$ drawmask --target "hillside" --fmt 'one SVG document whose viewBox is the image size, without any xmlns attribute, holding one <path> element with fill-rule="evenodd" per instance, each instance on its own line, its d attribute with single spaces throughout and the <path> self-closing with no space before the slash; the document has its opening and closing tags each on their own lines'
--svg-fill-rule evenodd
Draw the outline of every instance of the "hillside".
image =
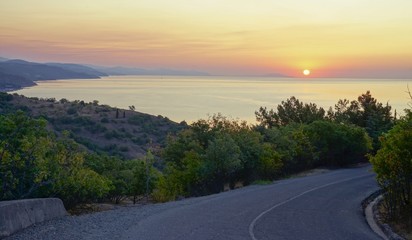
<svg viewBox="0 0 412 240">
<path fill-rule="evenodd" d="M 36 85 L 33 81 L 21 76 L 8 74 L 5 73 L 0 70 L 0 91 L 7 91 L 17 89 L 24 87 L 28 87 Z"/>
<path fill-rule="evenodd" d="M 108 74 L 97 70 L 93 68 L 78 64 L 64 63 L 46 63 L 46 65 L 51 66 L 53 66 L 61 68 L 75 72 L 86 74 L 88 74 L 92 76 L 97 76 L 101 77 L 104 76 L 108 76 Z"/>
<path fill-rule="evenodd" d="M 59 134 L 66 130 L 70 132 L 71 137 L 90 151 L 103 153 L 120 156 L 124 158 L 129 159 L 140 157 L 145 154 L 149 147 L 156 148 L 164 146 L 168 133 L 175 133 L 185 127 L 185 124 L 179 124 L 161 116 L 154 116 L 129 110 L 118 109 L 105 105 L 99 105 L 97 101 L 90 103 L 79 101 L 70 102 L 64 99 L 57 101 L 54 99 L 48 99 L 28 98 L 16 94 L 12 95 L 3 93 L 0 93 L 0 114 L 14 112 L 18 110 L 22 110 L 34 117 L 43 117 L 47 119 L 49 128 Z"/>
<path fill-rule="evenodd" d="M 98 78 L 102 76 L 107 76 L 106 74 L 85 66 L 74 64 L 56 64 L 58 63 L 44 64 L 24 61 L 22 60 L 9 60 L 0 62 L 0 90 L 12 90 L 35 85 L 34 81 L 41 80 L 71 79 L 78 78 L 83 78 L 87 79 Z"/>
</svg>

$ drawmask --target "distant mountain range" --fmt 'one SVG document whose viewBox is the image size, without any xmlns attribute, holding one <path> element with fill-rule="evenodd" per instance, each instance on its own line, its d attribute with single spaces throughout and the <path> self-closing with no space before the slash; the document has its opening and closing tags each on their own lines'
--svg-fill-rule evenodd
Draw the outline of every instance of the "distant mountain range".
<svg viewBox="0 0 412 240">
<path fill-rule="evenodd" d="M 187 76 L 210 76 L 207 72 L 196 71 L 192 70 L 183 70 L 167 69 L 163 68 L 159 69 L 149 69 L 122 67 L 121 66 L 113 67 L 107 67 L 91 65 L 86 65 L 66 63 L 38 63 L 17 59 L 11 60 L 6 58 L 0 57 L 0 91 L 10 91 L 32 86 L 36 85 L 35 81 L 42 80 L 75 79 L 92 79 L 110 75 L 142 75 Z M 270 73 L 272 74 L 261 75 L 258 77 L 288 77 L 284 75 L 276 73 Z"/>
<path fill-rule="evenodd" d="M 113 67 L 106 67 L 90 65 L 87 65 L 87 66 L 95 69 L 102 72 L 106 73 L 110 75 L 152 75 L 185 76 L 209 76 L 210 74 L 205 72 L 190 70 L 185 70 L 163 69 L 149 69 L 135 68 L 119 67 L 121 66 Z"/>
<path fill-rule="evenodd" d="M 198 71 L 163 69 L 156 69 L 150 70 L 138 68 L 114 67 L 108 67 L 63 63 L 38 63 L 21 60 L 11 60 L 6 58 L 0 57 L 0 91 L 9 91 L 36 85 L 35 81 L 42 80 L 73 79 L 88 79 L 99 78 L 103 76 L 114 75 L 169 75 L 192 76 L 206 76 L 210 74 Z"/>
<path fill-rule="evenodd" d="M 48 64 L 37 63 L 20 60 L 9 60 L 0 61 L 0 90 L 13 90 L 25 87 L 36 85 L 35 81 L 40 80 L 75 79 L 73 78 L 82 79 L 88 79 L 99 78 L 102 76 L 107 76 L 107 74 L 96 70 L 86 66 L 74 64 L 46 63 Z"/>
</svg>

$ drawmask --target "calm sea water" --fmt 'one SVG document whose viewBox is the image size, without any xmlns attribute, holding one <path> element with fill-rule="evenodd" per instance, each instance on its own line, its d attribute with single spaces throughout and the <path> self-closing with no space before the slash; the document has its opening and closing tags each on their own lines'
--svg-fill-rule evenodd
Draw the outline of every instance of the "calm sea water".
<svg viewBox="0 0 412 240">
<path fill-rule="evenodd" d="M 89 101 L 97 100 L 102 104 L 106 104 L 116 107 L 128 109 L 131 104 L 135 106 L 137 111 L 164 116 L 178 122 L 185 120 L 189 122 L 217 113 L 251 122 L 255 122 L 254 112 L 261 106 L 272 108 L 276 107 L 281 101 L 293 96 L 305 102 L 312 102 L 325 108 L 333 107 L 339 99 L 355 100 L 361 94 L 370 89 L 373 96 L 383 103 L 387 102 L 400 113 L 403 113 L 403 109 L 408 108 L 407 84 L 412 90 L 412 79 L 407 80 L 357 79 L 312 79 L 237 77 L 220 77 L 212 76 L 208 77 L 144 76 L 111 76 L 100 79 L 81 79 L 50 81 L 39 81 L 37 86 L 20 90 L 15 92 L 30 97 L 50 98 Z"/>
</svg>

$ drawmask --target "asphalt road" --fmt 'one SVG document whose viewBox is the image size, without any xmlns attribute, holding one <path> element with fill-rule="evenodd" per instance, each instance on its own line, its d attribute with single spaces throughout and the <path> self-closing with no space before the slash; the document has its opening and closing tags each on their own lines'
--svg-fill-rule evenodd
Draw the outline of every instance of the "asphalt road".
<svg viewBox="0 0 412 240">
<path fill-rule="evenodd" d="M 119 236 L 120 239 L 151 239 L 158 240 L 162 239 L 197 240 L 211 239 L 215 240 L 242 239 L 254 240 L 273 239 L 314 239 L 318 240 L 327 239 L 355 239 L 363 240 L 379 238 L 368 226 L 364 217 L 361 205 L 362 200 L 378 189 L 374 176 L 371 172 L 369 167 L 337 170 L 322 174 L 279 181 L 271 185 L 261 186 L 254 186 L 205 197 L 186 200 L 181 204 L 171 206 L 162 211 L 144 217 L 137 222 Z"/>
</svg>

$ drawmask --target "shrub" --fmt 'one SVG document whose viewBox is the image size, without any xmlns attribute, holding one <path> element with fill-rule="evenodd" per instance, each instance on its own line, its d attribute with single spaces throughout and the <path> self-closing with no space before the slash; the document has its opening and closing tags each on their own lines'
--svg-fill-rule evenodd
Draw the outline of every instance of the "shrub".
<svg viewBox="0 0 412 240">
<path fill-rule="evenodd" d="M 59 102 L 62 104 L 68 103 L 69 101 L 67 99 L 63 98 L 62 99 L 61 98 Z"/>
<path fill-rule="evenodd" d="M 0 200 L 7 200 L 36 197 L 45 197 L 56 196 L 62 199 L 66 207 L 70 208 L 78 203 L 85 202 L 94 201 L 105 196 L 109 190 L 111 184 L 108 180 L 92 170 L 87 168 L 83 164 L 86 153 L 81 150 L 80 146 L 70 139 L 68 133 L 64 132 L 62 137 L 58 139 L 50 132 L 46 131 L 46 121 L 31 119 L 22 112 L 17 112 L 16 114 L 8 116 L 0 115 L 0 150 L 2 154 L 0 161 L 0 184 L 2 187 L 0 190 Z"/>
<path fill-rule="evenodd" d="M 288 174 L 295 173 L 300 171 L 309 169 L 315 166 L 318 159 L 318 155 L 315 148 L 308 137 L 304 130 L 305 125 L 299 124 L 290 124 L 284 127 L 267 129 L 265 131 L 265 140 L 274 146 L 275 150 L 279 153 L 283 164 L 283 168 L 282 169 L 284 174 Z"/>
<path fill-rule="evenodd" d="M 276 110 L 272 109 L 269 110 L 265 107 L 260 107 L 259 111 L 256 111 L 255 113 L 257 121 L 260 122 L 261 126 L 268 128 L 283 126 L 287 125 L 291 123 L 310 123 L 317 120 L 321 120 L 325 119 L 325 110 L 313 103 L 304 103 L 299 101 L 296 97 L 293 96 L 288 99 L 277 106 Z"/>
<path fill-rule="evenodd" d="M 101 119 L 101 123 L 109 123 L 109 122 L 108 118 L 104 117 Z"/>
<path fill-rule="evenodd" d="M 412 211 L 412 175 L 412 115 L 410 112 L 406 118 L 398 122 L 396 126 L 380 138 L 381 147 L 377 152 L 375 156 L 370 156 L 370 161 L 372 162 L 374 171 L 377 173 L 377 180 L 380 186 L 384 191 L 385 204 L 391 218 L 396 219 L 409 224 L 410 229 L 412 226 L 412 215 L 410 214 Z"/>
<path fill-rule="evenodd" d="M 372 147 L 371 140 L 364 129 L 354 125 L 333 123 L 328 121 L 317 121 L 310 124 L 305 127 L 305 133 L 309 138 L 309 140 L 316 150 L 318 154 L 319 158 L 315 165 L 340 166 L 361 162 L 366 160 L 366 155 Z"/>
<path fill-rule="evenodd" d="M 126 146 L 122 146 L 118 149 L 122 152 L 128 152 L 129 150 L 130 149 Z"/>
<path fill-rule="evenodd" d="M 0 102 L 4 102 L 2 101 L 8 102 L 12 100 L 13 100 L 13 95 L 8 94 L 3 92 L 0 92 Z"/>
<path fill-rule="evenodd" d="M 77 113 L 77 109 L 75 107 L 71 107 L 67 109 L 67 114 L 72 115 L 76 113 Z"/>
</svg>

